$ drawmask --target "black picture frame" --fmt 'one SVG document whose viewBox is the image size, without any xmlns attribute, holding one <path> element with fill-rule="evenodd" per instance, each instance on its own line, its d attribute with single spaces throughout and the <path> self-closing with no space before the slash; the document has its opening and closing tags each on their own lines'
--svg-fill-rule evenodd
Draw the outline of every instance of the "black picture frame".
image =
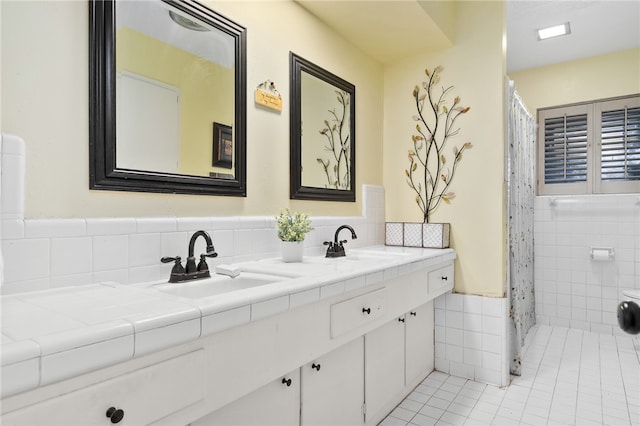
<svg viewBox="0 0 640 426">
<path fill-rule="evenodd" d="M 213 122 L 213 155 L 212 164 L 214 167 L 218 167 L 232 169 L 233 149 L 232 126 L 221 124 L 222 123 Z"/>
</svg>

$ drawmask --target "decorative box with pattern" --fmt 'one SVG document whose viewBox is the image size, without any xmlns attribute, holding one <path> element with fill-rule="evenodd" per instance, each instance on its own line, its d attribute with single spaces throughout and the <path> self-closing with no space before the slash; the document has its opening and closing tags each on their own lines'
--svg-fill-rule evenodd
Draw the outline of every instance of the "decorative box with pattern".
<svg viewBox="0 0 640 426">
<path fill-rule="evenodd" d="M 385 225 L 385 244 L 391 246 L 421 247 L 426 248 L 449 248 L 450 223 L 423 223 L 401 222 L 387 222 Z"/>
</svg>

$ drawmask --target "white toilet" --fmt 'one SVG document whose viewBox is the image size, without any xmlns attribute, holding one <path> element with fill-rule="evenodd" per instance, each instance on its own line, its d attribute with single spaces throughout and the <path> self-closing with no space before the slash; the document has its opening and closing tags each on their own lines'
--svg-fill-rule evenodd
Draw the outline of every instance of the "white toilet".
<svg viewBox="0 0 640 426">
<path fill-rule="evenodd" d="M 625 290 L 623 293 L 624 299 L 618 306 L 617 312 L 618 322 L 621 329 L 630 334 L 640 334 L 640 290 Z"/>
<path fill-rule="evenodd" d="M 640 305 L 640 290 L 626 290 L 623 292 L 624 298 L 624 300 L 629 300 L 633 301 L 639 305 Z"/>
</svg>

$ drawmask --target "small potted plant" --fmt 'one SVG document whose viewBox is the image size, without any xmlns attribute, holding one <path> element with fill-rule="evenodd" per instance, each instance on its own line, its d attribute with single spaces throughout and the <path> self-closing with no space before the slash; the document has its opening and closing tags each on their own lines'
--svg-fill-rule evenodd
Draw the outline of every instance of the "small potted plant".
<svg viewBox="0 0 640 426">
<path fill-rule="evenodd" d="M 303 242 L 307 233 L 314 229 L 311 226 L 311 222 L 307 214 L 298 212 L 291 212 L 288 208 L 281 210 L 279 215 L 275 217 L 277 221 L 276 225 L 278 238 L 282 241 L 282 258 L 284 262 L 301 262 L 303 255 Z"/>
</svg>

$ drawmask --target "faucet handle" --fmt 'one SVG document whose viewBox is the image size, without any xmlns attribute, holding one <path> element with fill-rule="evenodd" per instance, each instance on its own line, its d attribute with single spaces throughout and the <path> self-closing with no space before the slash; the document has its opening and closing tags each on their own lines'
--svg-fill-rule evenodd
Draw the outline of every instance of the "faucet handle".
<svg viewBox="0 0 640 426">
<path fill-rule="evenodd" d="M 349 241 L 345 240 L 342 240 L 338 243 L 340 243 L 340 247 L 341 246 Z"/>
<path fill-rule="evenodd" d="M 207 253 L 203 254 L 201 254 L 201 259 L 202 261 L 204 256 L 205 257 L 214 258 L 218 256 L 218 253 L 214 251 L 207 251 Z"/>
<path fill-rule="evenodd" d="M 197 266 L 197 271 L 207 271 L 209 270 L 208 263 L 207 265 L 205 258 L 208 256 L 205 254 L 201 254 L 200 256 L 200 260 Z"/>
<path fill-rule="evenodd" d="M 181 263 L 181 259 L 180 255 L 175 257 L 162 257 L 160 262 L 164 263 L 175 262 L 173 267 L 171 271 L 171 274 L 183 274 L 185 271 Z"/>
</svg>

